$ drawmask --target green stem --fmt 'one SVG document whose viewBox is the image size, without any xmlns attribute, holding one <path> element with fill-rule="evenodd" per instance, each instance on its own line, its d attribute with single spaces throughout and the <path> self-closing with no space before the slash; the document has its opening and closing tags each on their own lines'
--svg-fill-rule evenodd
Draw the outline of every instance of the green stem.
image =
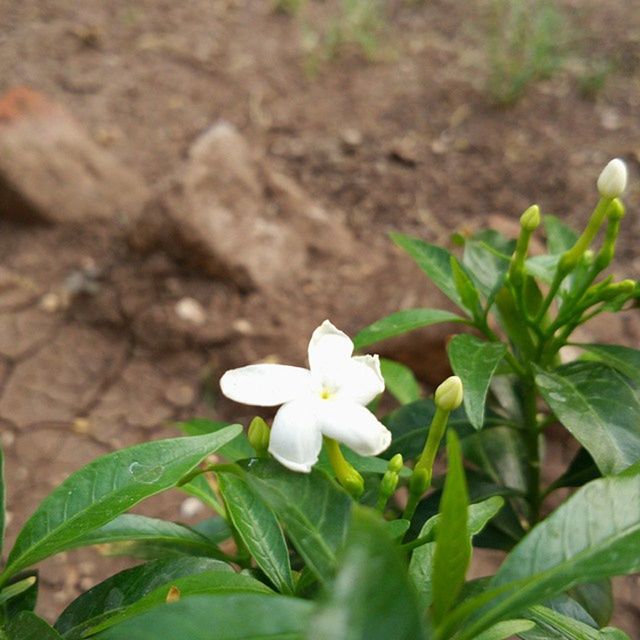
<svg viewBox="0 0 640 640">
<path fill-rule="evenodd" d="M 523 381 L 523 415 L 525 427 L 524 435 L 528 461 L 530 467 L 527 482 L 527 497 L 530 508 L 530 526 L 534 525 L 539 519 L 540 501 L 540 463 L 539 440 L 539 430 L 537 421 L 536 402 L 537 397 L 535 383 L 531 376 Z"/>
</svg>

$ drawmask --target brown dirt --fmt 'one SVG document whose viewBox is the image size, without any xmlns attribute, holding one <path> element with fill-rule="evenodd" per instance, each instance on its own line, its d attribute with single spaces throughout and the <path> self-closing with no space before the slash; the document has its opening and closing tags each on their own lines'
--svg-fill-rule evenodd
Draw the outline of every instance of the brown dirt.
<svg viewBox="0 0 640 640">
<path fill-rule="evenodd" d="M 276 169 L 296 179 L 323 208 L 346 222 L 360 242 L 351 262 L 338 267 L 318 262 L 297 292 L 242 293 L 229 283 L 189 272 L 160 253 L 142 257 L 130 250 L 120 234 L 104 228 L 46 227 L 0 220 L 0 422 L 7 461 L 11 540 L 36 504 L 70 471 L 113 448 L 173 433 L 165 426 L 182 417 L 219 414 L 246 419 L 217 396 L 215 381 L 227 367 L 270 356 L 301 362 L 308 333 L 327 316 L 350 332 L 401 306 L 435 303 L 432 291 L 410 283 L 417 273 L 389 244 L 387 231 L 400 230 L 445 243 L 453 230 L 480 227 L 492 216 L 506 226 L 534 199 L 548 212 L 583 221 L 594 201 L 594 180 L 603 164 L 614 154 L 627 160 L 632 176 L 618 271 L 631 278 L 640 275 L 640 257 L 637 252 L 640 139 L 637 117 L 640 99 L 640 15 L 627 1 L 562 3 L 584 31 L 584 46 L 619 63 L 596 101 L 581 99 L 576 80 L 566 72 L 533 87 L 515 107 L 504 111 L 489 105 L 482 90 L 483 62 L 478 15 L 459 2 L 436 0 L 428 3 L 392 2 L 381 60 L 370 64 L 352 53 L 323 69 L 315 79 L 305 74 L 301 23 L 270 11 L 269 2 L 243 0 L 137 1 L 0 0 L 0 93 L 25 83 L 59 100 L 124 166 L 130 166 L 157 189 L 172 176 L 196 136 L 221 117 L 235 125 Z M 116 568 L 87 549 L 44 562 L 40 610 L 51 619 L 70 598 Z M 409 350 L 430 383 L 440 379 L 443 368 L 442 331 L 424 349 L 412 341 Z M 615 621 L 633 636 L 640 627 L 631 581 L 619 586 L 620 607 Z M 174 305 L 186 296 L 198 300 L 207 314 L 204 326 L 178 318 Z M 600 327 L 599 335 L 638 344 L 639 333 L 622 321 Z M 176 518 L 180 497 L 174 496 L 145 507 L 149 513 Z M 310 14 L 314 25 L 331 6 L 330 2 Z M 564 455 L 559 444 L 550 465 L 559 464 Z"/>
</svg>

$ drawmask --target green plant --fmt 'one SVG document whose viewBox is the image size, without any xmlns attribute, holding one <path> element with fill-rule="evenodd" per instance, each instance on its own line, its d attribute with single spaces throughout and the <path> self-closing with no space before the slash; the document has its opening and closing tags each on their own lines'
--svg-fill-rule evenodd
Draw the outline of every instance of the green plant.
<svg viewBox="0 0 640 640">
<path fill-rule="evenodd" d="M 614 159 L 597 180 L 600 199 L 581 235 L 550 215 L 543 218 L 549 253 L 530 257 L 529 243 L 542 221 L 535 205 L 522 214 L 517 240 L 488 229 L 466 238 L 461 258 L 419 239 L 397 234 L 393 238 L 460 310 L 413 309 L 397 312 L 363 329 L 353 340 L 326 321 L 315 331 L 309 345 L 309 368 L 262 363 L 228 371 L 221 379 L 222 392 L 235 401 L 280 407 L 271 426 L 255 417 L 245 436 L 240 426 L 198 419 L 179 424 L 186 437 L 143 444 L 101 457 L 70 476 L 44 500 L 21 529 L 0 573 L 0 637 L 12 640 L 155 640 L 159 637 L 195 640 L 389 640 L 496 640 L 507 639 L 630 640 L 624 632 L 607 626 L 612 608 L 610 576 L 640 572 L 640 354 L 639 350 L 612 344 L 578 344 L 587 357 L 563 364 L 558 354 L 576 328 L 603 312 L 619 312 L 639 305 L 640 283 L 602 275 L 612 262 L 625 208 L 619 198 L 626 184 L 626 167 Z M 98 584 L 71 603 L 52 627 L 34 612 L 39 580 L 34 565 L 58 552 L 98 544 L 145 561 Z M 398 363 L 352 352 L 381 340 L 440 322 L 456 322 L 470 331 L 451 338 L 447 350 L 454 374 L 425 399 L 411 371 Z M 169 489 L 179 489 L 202 500 L 212 515 L 193 527 L 125 512 L 140 501 Z M 577 456 L 559 477 L 545 487 L 539 475 L 546 427 L 558 420 L 582 446 Z M 494 576 L 466 581 L 467 568 L 477 545 L 503 550 L 507 556 Z M 400 405 L 380 420 L 375 414 L 376 397 L 386 390 Z M 548 516 L 545 499 L 561 487 L 577 491 Z M 446 441 L 447 472 L 440 474 L 434 463 Z M 0 511 L 0 542 L 4 525 L 4 507 Z M 396 489 L 406 485 L 405 501 Z"/>
<path fill-rule="evenodd" d="M 490 0 L 486 21 L 487 29 L 485 36 L 489 71 L 487 82 L 487 90 L 492 100 L 501 105 L 511 104 L 519 99 L 529 84 L 536 80 L 549 78 L 562 67 L 566 42 L 566 30 L 565 19 L 550 0 Z"/>
</svg>

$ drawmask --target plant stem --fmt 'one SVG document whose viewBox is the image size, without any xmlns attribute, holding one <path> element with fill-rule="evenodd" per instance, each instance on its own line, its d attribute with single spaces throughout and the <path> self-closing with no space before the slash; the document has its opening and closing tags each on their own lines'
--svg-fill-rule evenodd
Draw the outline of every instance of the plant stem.
<svg viewBox="0 0 640 640">
<path fill-rule="evenodd" d="M 540 466 L 539 443 L 539 430 L 537 421 L 536 402 L 537 397 L 535 382 L 530 374 L 523 382 L 523 414 L 525 429 L 524 434 L 528 460 L 530 469 L 527 480 L 527 497 L 530 508 L 529 522 L 532 527 L 538 520 L 541 500 L 540 491 Z"/>
</svg>

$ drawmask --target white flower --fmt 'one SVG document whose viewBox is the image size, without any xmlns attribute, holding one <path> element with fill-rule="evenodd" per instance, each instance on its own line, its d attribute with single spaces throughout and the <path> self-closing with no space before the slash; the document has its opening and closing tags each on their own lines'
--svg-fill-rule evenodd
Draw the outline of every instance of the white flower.
<svg viewBox="0 0 640 640">
<path fill-rule="evenodd" d="M 271 431 L 269 451 L 280 463 L 292 470 L 308 473 L 317 461 L 322 445 L 322 435 L 343 443 L 359 454 L 369 456 L 377 455 L 386 449 L 391 441 L 391 434 L 365 406 L 384 390 L 384 381 L 381 374 L 378 356 L 352 356 L 354 345 L 349 337 L 326 320 L 312 335 L 308 349 L 309 369 L 277 364 L 256 364 L 228 371 L 220 379 L 221 391 L 230 399 L 246 404 L 264 406 L 283 405 L 276 414 Z"/>
<path fill-rule="evenodd" d="M 615 198 L 621 195 L 625 190 L 627 181 L 627 169 L 625 164 L 621 159 L 615 158 L 608 163 L 599 176 L 597 183 L 598 190 L 603 197 Z"/>
</svg>

